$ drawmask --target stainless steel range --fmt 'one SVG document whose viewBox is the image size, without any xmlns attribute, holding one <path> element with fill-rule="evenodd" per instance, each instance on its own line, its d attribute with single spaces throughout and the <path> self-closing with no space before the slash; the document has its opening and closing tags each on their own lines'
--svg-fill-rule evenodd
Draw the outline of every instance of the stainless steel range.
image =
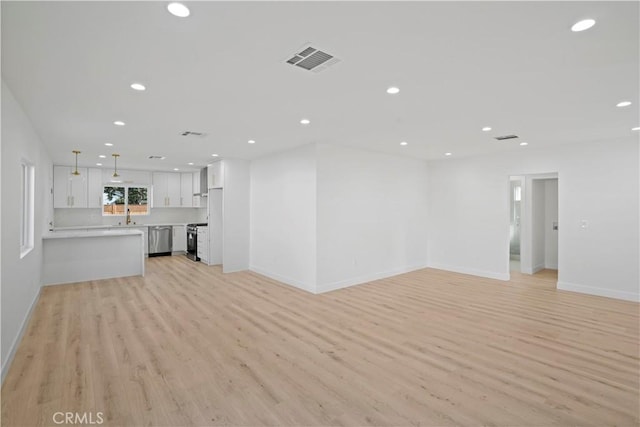
<svg viewBox="0 0 640 427">
<path fill-rule="evenodd" d="M 207 226 L 207 223 L 194 223 L 192 224 L 187 224 L 186 230 L 187 236 L 187 252 L 186 256 L 190 259 L 194 261 L 200 261 L 200 259 L 197 255 L 197 227 L 202 226 Z"/>
</svg>

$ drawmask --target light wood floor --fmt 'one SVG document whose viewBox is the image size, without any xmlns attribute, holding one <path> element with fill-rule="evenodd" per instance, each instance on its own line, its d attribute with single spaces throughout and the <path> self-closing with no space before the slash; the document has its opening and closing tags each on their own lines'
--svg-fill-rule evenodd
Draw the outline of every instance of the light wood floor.
<svg viewBox="0 0 640 427">
<path fill-rule="evenodd" d="M 249 272 L 221 275 L 221 271 L 180 257 L 148 259 L 147 276 L 45 288 L 2 388 L 2 426 L 51 425 L 54 412 L 102 413 L 107 426 L 263 425 L 282 426 L 314 425 L 541 426 L 637 426 L 639 422 L 639 304 L 554 290 L 555 274 L 545 271 L 535 277 L 515 274 L 509 283 L 427 269 L 326 294 L 314 296 Z"/>
</svg>

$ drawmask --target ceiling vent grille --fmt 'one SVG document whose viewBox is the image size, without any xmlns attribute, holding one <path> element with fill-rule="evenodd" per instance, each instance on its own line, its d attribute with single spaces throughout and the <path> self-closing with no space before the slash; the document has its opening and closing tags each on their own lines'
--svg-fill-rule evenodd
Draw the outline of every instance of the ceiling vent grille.
<svg viewBox="0 0 640 427">
<path fill-rule="evenodd" d="M 287 63 L 314 72 L 319 72 L 340 61 L 332 55 L 310 46 L 307 46 L 301 51 L 285 62 Z"/>
<path fill-rule="evenodd" d="M 148 158 L 148 159 L 159 160 L 164 160 L 165 158 L 164 156 L 152 155 L 151 154 Z"/>
<path fill-rule="evenodd" d="M 181 131 L 181 136 L 190 136 L 199 137 L 203 137 L 207 134 L 201 132 L 189 131 L 183 131 L 182 133 Z"/>
<path fill-rule="evenodd" d="M 500 141 L 512 139 L 515 139 L 520 138 L 516 135 L 502 135 L 504 136 L 500 136 L 494 137 L 495 139 Z"/>
</svg>

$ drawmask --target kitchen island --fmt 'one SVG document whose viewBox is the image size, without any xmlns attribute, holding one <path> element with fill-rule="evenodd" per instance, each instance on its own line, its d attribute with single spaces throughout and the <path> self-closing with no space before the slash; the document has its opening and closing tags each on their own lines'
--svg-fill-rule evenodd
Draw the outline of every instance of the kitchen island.
<svg viewBox="0 0 640 427">
<path fill-rule="evenodd" d="M 70 283 L 111 278 L 144 275 L 144 250 L 145 244 L 143 231 L 133 229 L 108 229 L 106 230 L 86 230 L 52 231 L 43 235 L 43 285 L 49 285 Z"/>
</svg>

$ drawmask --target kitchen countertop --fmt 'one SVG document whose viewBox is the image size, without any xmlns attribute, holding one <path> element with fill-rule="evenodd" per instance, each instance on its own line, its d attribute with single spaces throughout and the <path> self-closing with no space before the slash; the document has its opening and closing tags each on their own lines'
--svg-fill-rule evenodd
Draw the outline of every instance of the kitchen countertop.
<svg viewBox="0 0 640 427">
<path fill-rule="evenodd" d="M 62 231 L 79 230 L 88 230 L 111 229 L 130 229 L 138 227 L 166 226 L 186 226 L 188 223 L 160 223 L 154 224 L 143 223 L 139 224 L 119 225 L 95 225 L 60 227 L 54 227 L 53 231 L 56 232 Z"/>
<path fill-rule="evenodd" d="M 78 238 L 101 237 L 111 237 L 133 235 L 144 235 L 143 231 L 134 229 L 124 229 L 121 227 L 116 229 L 98 230 L 100 229 L 92 230 L 86 230 L 84 227 L 80 230 L 67 230 L 47 232 L 41 237 L 44 239 L 61 239 Z"/>
</svg>

